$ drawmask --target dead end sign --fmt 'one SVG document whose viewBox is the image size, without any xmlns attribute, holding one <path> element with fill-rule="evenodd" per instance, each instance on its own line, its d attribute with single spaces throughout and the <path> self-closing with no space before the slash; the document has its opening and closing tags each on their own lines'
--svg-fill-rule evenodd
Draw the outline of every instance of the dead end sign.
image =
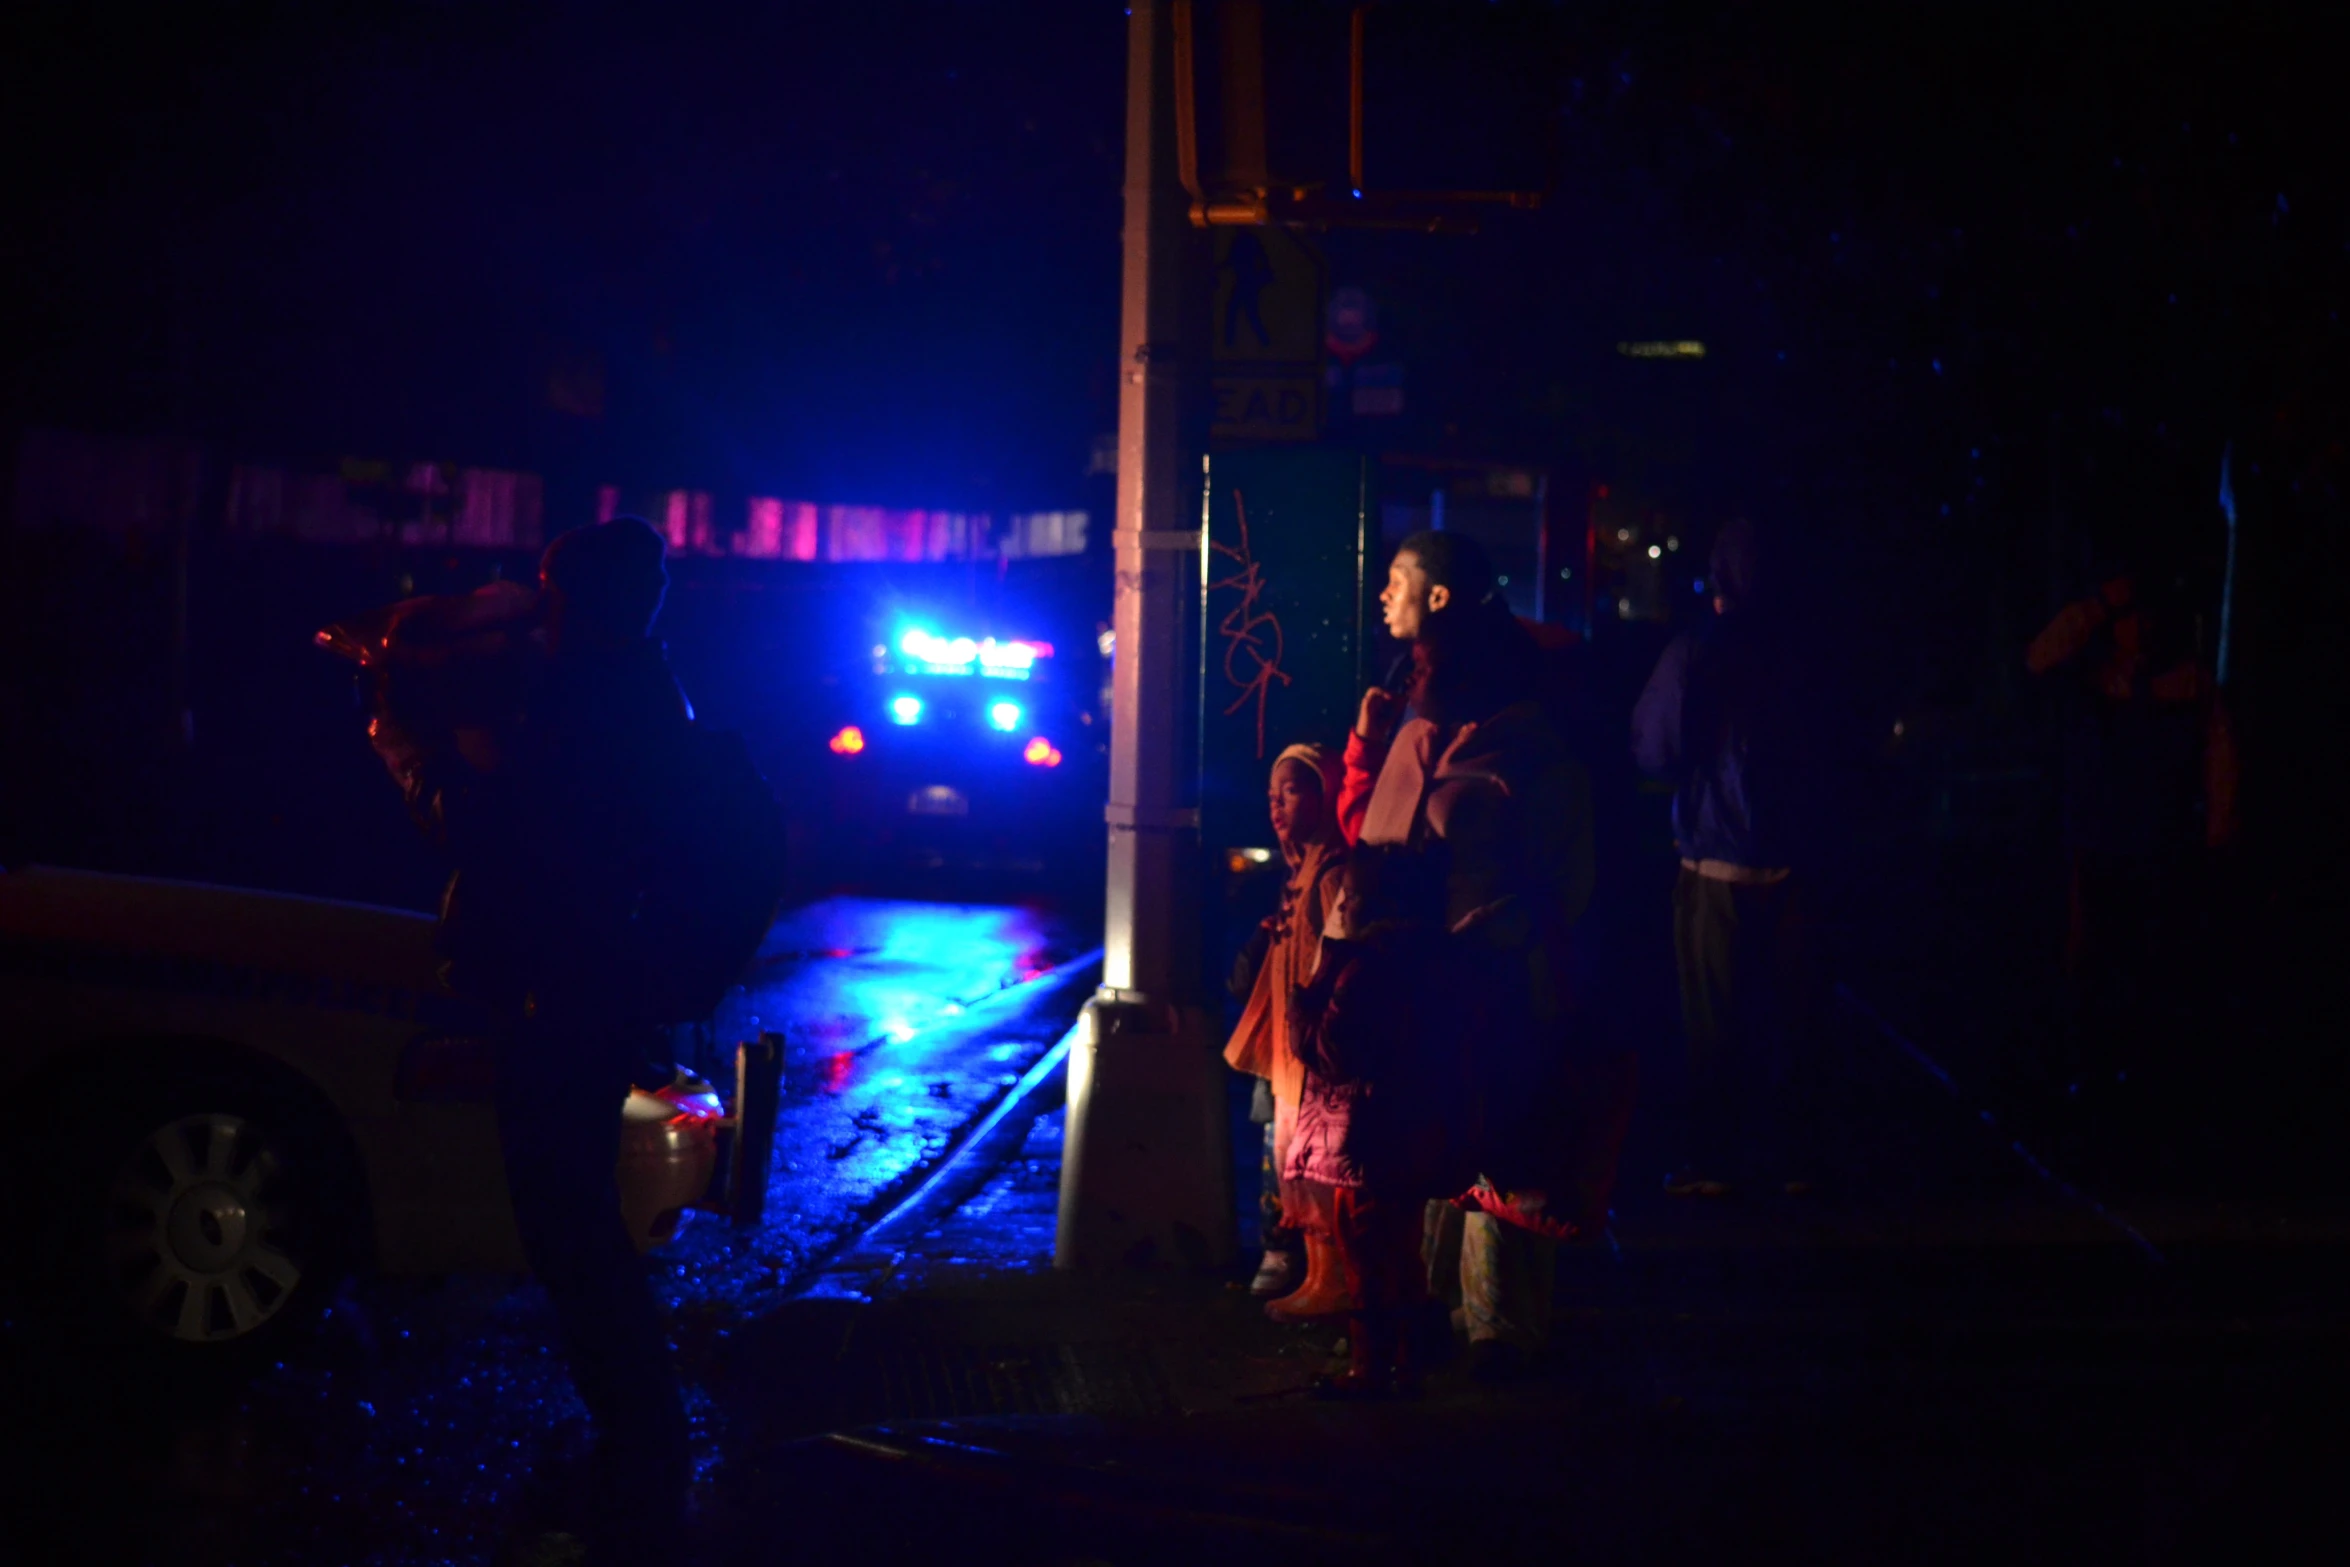
<svg viewBox="0 0 2350 1567">
<path fill-rule="evenodd" d="M 1320 435 L 1322 306 L 1325 270 L 1322 258 L 1304 239 L 1282 228 L 1237 228 L 1216 229 L 1211 326 L 1213 396 L 1212 439 L 1308 441 Z"/>
</svg>

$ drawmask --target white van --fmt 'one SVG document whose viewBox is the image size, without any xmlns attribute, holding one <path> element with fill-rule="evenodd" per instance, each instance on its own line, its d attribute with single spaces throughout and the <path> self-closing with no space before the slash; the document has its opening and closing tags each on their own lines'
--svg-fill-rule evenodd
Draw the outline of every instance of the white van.
<svg viewBox="0 0 2350 1567">
<path fill-rule="evenodd" d="M 521 1269 L 493 1115 L 491 1059 L 481 1017 L 438 984 L 429 917 L 401 911 L 248 890 L 34 867 L 0 874 L 0 1090 L 35 1123 L 14 1135 L 27 1167 L 11 1199 L 34 1204 L 39 1222 L 21 1226 L 11 1267 L 187 1359 L 215 1359 L 271 1340 L 324 1301 L 348 1267 L 401 1275 Z M 625 1215 L 641 1249 L 665 1239 L 710 1189 L 724 1107 L 708 1084 L 682 1073 L 674 1085 L 628 1098 L 619 1170 Z"/>
</svg>

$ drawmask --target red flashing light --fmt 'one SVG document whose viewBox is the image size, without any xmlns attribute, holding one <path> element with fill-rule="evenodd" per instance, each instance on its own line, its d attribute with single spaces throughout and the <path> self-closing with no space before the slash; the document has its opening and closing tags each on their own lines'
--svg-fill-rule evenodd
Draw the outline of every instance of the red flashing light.
<svg viewBox="0 0 2350 1567">
<path fill-rule="evenodd" d="M 866 739 L 859 727 L 851 725 L 840 729 L 828 742 L 829 749 L 836 755 L 853 756 L 862 752 L 866 747 Z"/>
<path fill-rule="evenodd" d="M 672 1128 L 703 1124 L 713 1124 L 724 1119 L 725 1113 L 722 1101 L 714 1090 L 705 1089 L 681 1092 L 675 1086 L 657 1091 L 656 1096 L 669 1103 L 674 1112 L 665 1123 Z"/>
<path fill-rule="evenodd" d="M 856 1058 L 856 1051 L 840 1051 L 826 1058 L 822 1068 L 822 1088 L 829 1093 L 838 1094 L 846 1088 L 853 1074 Z"/>
<path fill-rule="evenodd" d="M 1062 754 L 1046 737 L 1038 736 L 1029 741 L 1022 752 L 1023 760 L 1033 766 L 1048 767 L 1058 766 L 1064 758 Z"/>
</svg>

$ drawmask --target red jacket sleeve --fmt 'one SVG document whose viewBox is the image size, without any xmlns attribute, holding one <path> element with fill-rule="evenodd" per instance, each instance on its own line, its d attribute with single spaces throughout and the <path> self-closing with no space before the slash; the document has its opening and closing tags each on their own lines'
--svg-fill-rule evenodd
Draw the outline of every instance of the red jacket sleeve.
<svg viewBox="0 0 2350 1567">
<path fill-rule="evenodd" d="M 1389 741 L 1368 741 L 1357 733 L 1350 732 L 1343 758 L 1343 775 L 1336 805 L 1337 824 L 1349 847 L 1358 844 L 1367 814 L 1368 802 L 1389 749 Z"/>
</svg>

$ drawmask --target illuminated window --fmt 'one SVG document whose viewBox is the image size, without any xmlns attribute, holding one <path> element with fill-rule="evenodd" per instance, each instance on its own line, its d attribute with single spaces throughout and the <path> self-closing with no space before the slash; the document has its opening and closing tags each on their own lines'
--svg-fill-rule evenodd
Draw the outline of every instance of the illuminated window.
<svg viewBox="0 0 2350 1567">
<path fill-rule="evenodd" d="M 827 559 L 834 561 L 879 561 L 889 559 L 889 513 L 880 508 L 835 505 L 824 508 Z"/>
<path fill-rule="evenodd" d="M 1007 701 L 993 703 L 989 709 L 989 718 L 993 727 L 1000 731 L 1009 732 L 1017 728 L 1021 721 L 1023 714 L 1019 704 Z"/>
<path fill-rule="evenodd" d="M 748 503 L 745 527 L 733 540 L 734 553 L 750 558 L 771 559 L 780 558 L 783 515 L 783 504 L 780 500 L 754 496 Z"/>
<path fill-rule="evenodd" d="M 1090 518 L 1084 511 L 1058 511 L 1020 514 L 1009 517 L 996 542 L 997 553 L 1006 558 L 1030 558 L 1080 554 L 1084 553 Z"/>
<path fill-rule="evenodd" d="M 538 544 L 542 531 L 542 486 L 538 475 L 470 468 L 459 471 L 447 540 L 455 545 L 492 548 L 508 548 Z"/>
<path fill-rule="evenodd" d="M 718 553 L 712 513 L 712 498 L 709 492 L 677 490 L 665 493 L 661 508 L 664 533 L 672 550 L 681 553 L 709 554 Z"/>
<path fill-rule="evenodd" d="M 744 528 L 732 537 L 731 552 L 745 558 L 814 561 L 817 557 L 819 509 L 808 503 L 764 497 L 753 497 L 749 500 Z"/>
<path fill-rule="evenodd" d="M 888 707 L 893 722 L 902 726 L 918 724 L 925 706 L 920 698 L 912 695 L 901 695 L 892 699 Z"/>
</svg>

